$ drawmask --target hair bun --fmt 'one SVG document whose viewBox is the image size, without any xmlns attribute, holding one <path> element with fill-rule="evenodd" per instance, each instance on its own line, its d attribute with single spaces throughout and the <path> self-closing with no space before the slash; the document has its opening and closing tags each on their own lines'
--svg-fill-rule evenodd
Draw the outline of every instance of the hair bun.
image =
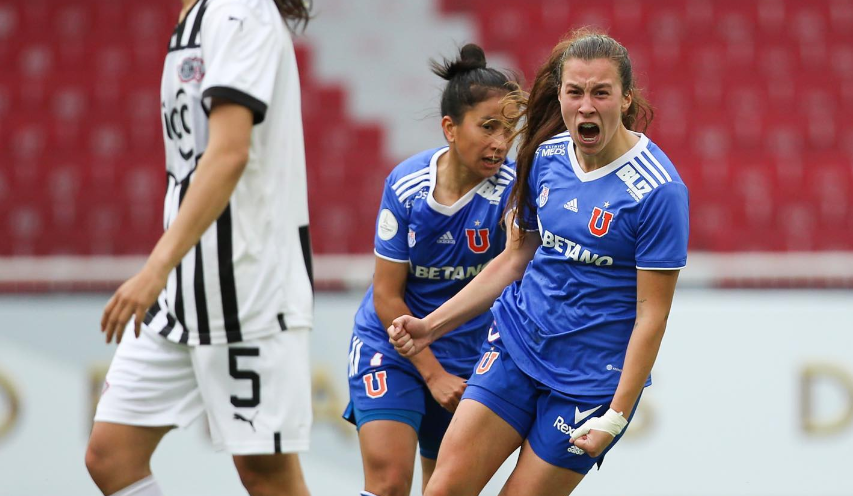
<svg viewBox="0 0 853 496">
<path fill-rule="evenodd" d="M 460 61 L 477 68 L 486 68 L 486 59 L 484 51 L 481 47 L 473 43 L 469 43 L 462 47 L 460 51 Z"/>
<path fill-rule="evenodd" d="M 448 81 L 461 74 L 479 69 L 484 69 L 487 67 L 485 53 L 481 47 L 470 42 L 461 48 L 457 59 L 452 61 L 445 59 L 443 63 L 439 63 L 435 61 L 431 61 L 432 70 L 438 76 Z"/>
</svg>

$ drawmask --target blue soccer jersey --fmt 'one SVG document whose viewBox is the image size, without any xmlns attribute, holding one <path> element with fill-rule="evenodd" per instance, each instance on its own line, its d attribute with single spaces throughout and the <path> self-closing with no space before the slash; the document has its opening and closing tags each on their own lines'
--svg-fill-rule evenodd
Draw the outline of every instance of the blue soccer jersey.
<svg viewBox="0 0 853 496">
<path fill-rule="evenodd" d="M 661 150 L 645 136 L 640 134 L 638 143 L 622 156 L 606 166 L 587 173 L 579 166 L 569 132 L 563 132 L 546 141 L 537 149 L 529 178 L 529 186 L 535 209 L 526 220 L 528 226 L 538 227 L 542 242 L 522 279 L 506 288 L 492 308 L 501 336 L 510 355 L 523 371 L 551 388 L 573 395 L 612 394 L 618 383 L 636 316 L 637 269 L 653 270 L 680 269 L 686 265 L 688 232 L 688 191 L 671 162 Z"/>
<path fill-rule="evenodd" d="M 503 250 L 507 239 L 502 217 L 515 176 L 514 163 L 506 161 L 497 174 L 484 180 L 450 207 L 440 204 L 433 198 L 438 158 L 449 149 L 444 147 L 421 152 L 399 164 L 387 178 L 376 225 L 375 252 L 377 256 L 391 261 L 410 264 L 404 299 L 413 316 L 421 318 L 433 311 L 459 291 L 484 268 L 486 264 Z M 489 311 L 462 325 L 433 343 L 431 349 L 438 360 L 449 373 L 467 377 L 475 364 L 492 318 Z M 371 285 L 355 315 L 354 335 L 383 354 L 385 359 L 393 360 L 415 371 L 410 362 L 395 351 L 375 310 Z"/>
</svg>

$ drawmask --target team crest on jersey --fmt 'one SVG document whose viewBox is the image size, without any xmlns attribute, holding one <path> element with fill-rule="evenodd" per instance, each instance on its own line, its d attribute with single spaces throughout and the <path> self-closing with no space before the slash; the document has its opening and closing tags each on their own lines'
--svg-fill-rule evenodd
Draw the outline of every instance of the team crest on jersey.
<svg viewBox="0 0 853 496">
<path fill-rule="evenodd" d="M 200 82 L 203 78 L 205 74 L 205 71 L 203 59 L 196 57 L 190 57 L 183 60 L 179 68 L 179 77 L 182 82 L 187 82 L 195 80 Z"/>
<path fill-rule="evenodd" d="M 468 246 L 471 251 L 477 254 L 485 253 L 490 248 L 489 233 L 489 228 L 484 229 L 467 229 L 465 230 Z"/>
<path fill-rule="evenodd" d="M 614 216 L 612 212 L 605 211 L 598 207 L 594 207 L 590 221 L 588 226 L 590 233 L 597 237 L 602 237 L 607 234 Z"/>
<path fill-rule="evenodd" d="M 543 187 L 538 199 L 539 207 L 540 208 L 544 207 L 544 206 L 547 202 L 549 194 L 549 189 L 547 185 L 543 186 Z"/>
<path fill-rule="evenodd" d="M 410 228 L 408 232 L 408 245 L 411 249 L 415 246 L 416 242 L 416 235 L 415 231 Z"/>
</svg>

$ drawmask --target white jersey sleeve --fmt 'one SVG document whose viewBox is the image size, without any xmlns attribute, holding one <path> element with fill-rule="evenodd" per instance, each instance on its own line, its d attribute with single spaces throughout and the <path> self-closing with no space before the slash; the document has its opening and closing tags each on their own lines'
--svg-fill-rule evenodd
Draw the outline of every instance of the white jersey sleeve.
<svg viewBox="0 0 853 496">
<path fill-rule="evenodd" d="M 275 23 L 281 20 L 265 18 L 264 14 L 242 3 L 234 1 L 213 2 L 204 17 L 201 32 L 201 45 L 204 51 L 205 71 L 202 87 L 203 106 L 209 113 L 212 98 L 222 98 L 245 106 L 253 112 L 254 124 L 262 123 L 271 100 L 283 48 L 281 38 L 275 34 Z"/>
</svg>

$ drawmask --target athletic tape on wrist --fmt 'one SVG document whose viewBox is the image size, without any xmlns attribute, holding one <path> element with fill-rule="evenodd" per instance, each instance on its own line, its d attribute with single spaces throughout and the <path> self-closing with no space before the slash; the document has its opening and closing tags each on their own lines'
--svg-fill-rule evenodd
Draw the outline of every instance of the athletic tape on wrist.
<svg viewBox="0 0 853 496">
<path fill-rule="evenodd" d="M 606 432 L 614 437 L 618 436 L 627 425 L 627 421 L 621 413 L 609 408 L 606 413 L 600 417 L 591 418 L 579 427 L 575 429 L 571 436 L 571 440 L 575 440 L 589 433 L 590 430 L 596 430 Z"/>
</svg>

